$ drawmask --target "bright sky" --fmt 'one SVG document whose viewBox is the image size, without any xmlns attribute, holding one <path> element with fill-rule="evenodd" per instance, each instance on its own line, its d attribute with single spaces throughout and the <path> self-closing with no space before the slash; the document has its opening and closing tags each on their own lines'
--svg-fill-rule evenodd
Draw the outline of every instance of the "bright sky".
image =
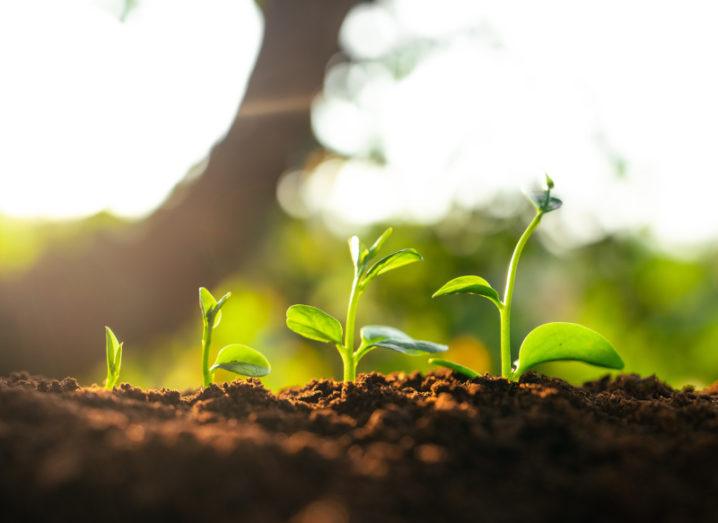
<svg viewBox="0 0 718 523">
<path fill-rule="evenodd" d="M 650 226 L 660 241 L 672 245 L 718 238 L 718 213 L 714 212 L 718 183 L 718 69 L 716 65 L 718 5 L 714 2 L 608 1 L 597 2 L 489 0 L 390 0 L 356 10 L 343 28 L 343 43 L 355 58 L 372 59 L 415 41 L 440 40 L 409 75 L 396 82 L 382 65 L 335 67 L 328 77 L 325 97 L 317 102 L 314 123 L 321 141 L 342 154 L 365 155 L 379 144 L 388 164 L 383 168 L 360 160 L 323 164 L 304 190 L 305 203 L 320 205 L 335 225 L 340 219 L 351 224 L 409 216 L 429 223 L 443 216 L 450 204 L 473 206 L 487 203 L 499 192 L 510 192 L 549 171 L 566 203 L 562 212 L 549 216 L 563 236 L 575 241 L 591 240 L 605 231 Z M 616 162 L 625 162 L 625 177 L 617 176 Z"/>
<path fill-rule="evenodd" d="M 154 209 L 190 168 L 205 157 L 213 144 L 225 134 L 237 110 L 260 41 L 261 25 L 253 0 L 139 0 L 124 22 L 120 20 L 124 2 L 120 0 L 1 0 L 0 11 L 0 212 L 17 216 L 74 217 L 108 209 L 124 215 L 140 215 Z"/>
<path fill-rule="evenodd" d="M 555 228 L 579 241 L 592 239 L 603 231 L 648 226 L 666 244 L 691 243 L 718 238 L 718 218 L 714 202 L 718 189 L 718 77 L 716 65 L 718 4 L 706 0 L 577 2 L 569 0 L 387 0 L 355 10 L 342 28 L 341 43 L 356 58 L 376 58 L 416 40 L 432 41 L 416 69 L 397 82 L 383 65 L 334 67 L 327 77 L 325 94 L 314 106 L 314 130 L 324 145 L 356 159 L 324 164 L 302 185 L 287 178 L 284 185 L 299 186 L 304 205 L 352 226 L 403 216 L 428 223 L 439 220 L 451 205 L 482 206 L 500 192 L 510 192 L 549 171 L 566 203 Z M 80 216 L 108 208 L 124 215 L 140 215 L 151 210 L 225 132 L 234 117 L 258 46 L 261 26 L 253 0 L 141 0 L 123 24 L 118 20 L 122 2 L 94 0 L 2 0 L 0 12 L 0 212 L 20 216 Z M 379 148 L 388 162 L 384 168 L 357 158 Z M 297 211 L 297 205 L 279 188 L 286 208 Z M 625 162 L 625 177 L 616 176 L 617 160 Z"/>
</svg>

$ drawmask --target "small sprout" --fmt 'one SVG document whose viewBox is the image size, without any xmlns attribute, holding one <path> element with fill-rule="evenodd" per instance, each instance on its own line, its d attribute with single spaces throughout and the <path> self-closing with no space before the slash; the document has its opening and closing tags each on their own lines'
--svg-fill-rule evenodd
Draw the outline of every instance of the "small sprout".
<svg viewBox="0 0 718 523">
<path fill-rule="evenodd" d="M 360 331 L 360 345 L 355 349 L 355 326 L 359 299 L 369 282 L 388 272 L 422 260 L 421 255 L 414 249 L 401 249 L 381 258 L 372 264 L 373 260 L 391 235 L 392 229 L 388 228 L 369 248 L 365 247 L 356 235 L 349 239 L 349 249 L 354 269 L 354 275 L 349 298 L 346 321 L 346 328 L 335 318 L 322 310 L 308 305 L 293 305 L 287 309 L 286 321 L 288 328 L 305 338 L 335 345 L 343 361 L 343 381 L 351 381 L 355 379 L 358 362 L 367 354 L 378 347 L 413 356 L 426 353 L 446 352 L 447 346 L 426 341 L 416 340 L 399 330 L 391 327 L 381 326 L 365 326 Z"/>
<path fill-rule="evenodd" d="M 454 294 L 475 294 L 485 297 L 497 307 L 500 316 L 501 370 L 502 377 L 516 379 L 525 371 L 539 364 L 554 361 L 579 361 L 602 367 L 613 369 L 623 369 L 624 363 L 610 342 L 594 331 L 583 326 L 571 323 L 548 323 L 540 326 L 530 332 L 521 345 L 516 368 L 512 370 L 511 361 L 510 322 L 511 309 L 519 259 L 527 242 L 545 214 L 559 208 L 562 204 L 561 200 L 551 195 L 555 182 L 546 174 L 546 186 L 544 190 L 532 194 L 530 198 L 536 209 L 535 216 L 519 239 L 509 263 L 503 301 L 495 289 L 484 279 L 478 276 L 462 276 L 451 280 L 434 293 L 433 297 Z M 445 360 L 433 360 L 434 364 L 446 367 L 468 376 L 477 374 L 470 369 Z"/>
<path fill-rule="evenodd" d="M 205 288 L 201 287 L 199 291 L 199 302 L 203 325 L 202 346 L 202 362 L 203 386 L 208 387 L 212 381 L 213 373 L 218 369 L 224 369 L 244 376 L 259 377 L 269 374 L 271 367 L 267 359 L 261 353 L 250 347 L 239 344 L 231 344 L 224 347 L 220 350 L 213 365 L 209 367 L 209 355 L 213 330 L 218 327 L 222 318 L 222 313 L 221 309 L 230 297 L 232 293 L 227 293 L 218 300 Z"/>
<path fill-rule="evenodd" d="M 105 389 L 111 390 L 118 384 L 120 375 L 121 368 L 123 343 L 120 343 L 112 330 L 107 326 L 105 327 L 106 341 L 106 358 L 107 374 L 105 382 Z"/>
</svg>

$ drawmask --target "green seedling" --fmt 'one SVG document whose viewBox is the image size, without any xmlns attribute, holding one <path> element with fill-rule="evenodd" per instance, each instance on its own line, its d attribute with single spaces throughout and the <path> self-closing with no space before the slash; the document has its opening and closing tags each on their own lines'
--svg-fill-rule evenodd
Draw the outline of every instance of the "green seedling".
<svg viewBox="0 0 718 523">
<path fill-rule="evenodd" d="M 222 307 L 230 297 L 232 293 L 227 293 L 218 300 L 206 289 L 202 287 L 199 291 L 199 301 L 203 324 L 202 345 L 202 361 L 203 383 L 205 387 L 211 384 L 214 372 L 218 369 L 224 369 L 244 376 L 255 377 L 261 377 L 270 373 L 271 365 L 264 355 L 251 347 L 241 344 L 231 344 L 224 347 L 219 351 L 213 365 L 209 367 L 209 355 L 213 330 L 218 327 L 222 318 Z"/>
<path fill-rule="evenodd" d="M 335 345 L 342 359 L 344 381 L 353 381 L 356 377 L 357 365 L 362 358 L 376 348 L 384 348 L 412 356 L 428 353 L 446 352 L 447 346 L 426 341 L 416 340 L 399 330 L 392 327 L 376 325 L 363 326 L 360 330 L 360 342 L 355 351 L 355 326 L 359 300 L 369 283 L 378 277 L 390 271 L 422 260 L 422 256 L 414 248 L 400 249 L 373 262 L 380 250 L 392 233 L 392 228 L 388 228 L 369 248 L 365 247 L 356 235 L 349 239 L 349 248 L 354 268 L 354 275 L 349 296 L 345 330 L 337 319 L 320 309 L 312 306 L 300 304 L 289 307 L 286 316 L 286 322 L 289 329 L 308 339 Z"/>
<path fill-rule="evenodd" d="M 486 298 L 498 308 L 500 320 L 500 344 L 501 374 L 503 378 L 517 379 L 522 373 L 539 364 L 554 361 L 579 361 L 602 367 L 613 369 L 623 369 L 624 363 L 610 342 L 593 330 L 578 324 L 560 322 L 543 324 L 529 333 L 524 340 L 519 350 L 519 357 L 513 369 L 511 363 L 510 318 L 518 263 L 525 246 L 544 215 L 561 207 L 562 201 L 551 194 L 554 184 L 550 177 L 546 176 L 546 188 L 531 194 L 531 200 L 536 210 L 535 216 L 519 239 L 509 263 L 503 300 L 487 280 L 478 276 L 462 276 L 451 280 L 434 293 L 433 297 L 455 294 L 475 294 Z M 445 367 L 470 377 L 478 375 L 473 370 L 445 360 L 429 360 L 433 364 Z"/>
<path fill-rule="evenodd" d="M 118 384 L 121 370 L 122 355 L 123 343 L 120 343 L 112 330 L 107 326 L 105 327 L 106 341 L 106 358 L 107 374 L 105 382 L 105 389 L 111 390 Z"/>
</svg>

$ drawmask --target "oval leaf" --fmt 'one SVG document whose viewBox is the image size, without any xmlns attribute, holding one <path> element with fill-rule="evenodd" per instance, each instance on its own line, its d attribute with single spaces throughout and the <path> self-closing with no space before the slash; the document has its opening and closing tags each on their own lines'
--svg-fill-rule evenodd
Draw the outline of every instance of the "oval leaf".
<svg viewBox="0 0 718 523">
<path fill-rule="evenodd" d="M 473 370 L 467 367 L 451 361 L 442 359 L 433 358 L 428 360 L 429 364 L 446 368 L 469 378 L 474 378 L 479 376 L 479 374 Z"/>
<path fill-rule="evenodd" d="M 367 272 L 364 281 L 367 282 L 376 277 L 387 272 L 422 260 L 423 258 L 419 252 L 412 248 L 403 249 L 388 255 L 376 262 Z"/>
<path fill-rule="evenodd" d="M 105 328 L 106 336 L 106 359 L 108 370 L 113 375 L 116 371 L 117 354 L 121 345 L 111 328 L 106 326 Z"/>
<path fill-rule="evenodd" d="M 337 319 L 320 309 L 312 306 L 299 304 L 289 307 L 286 314 L 286 323 L 288 328 L 306 338 L 322 342 L 342 344 L 343 329 L 341 324 Z"/>
<path fill-rule="evenodd" d="M 370 325 L 362 328 L 360 332 L 366 348 L 377 347 L 385 348 L 391 350 L 414 356 L 424 353 L 433 353 L 448 351 L 448 346 L 426 341 L 413 339 L 405 333 L 395 328 L 386 326 L 374 325 Z"/>
<path fill-rule="evenodd" d="M 518 375 L 538 364 L 555 361 L 579 361 L 602 367 L 621 370 L 625 364 L 610 342 L 600 334 L 584 326 L 572 323 L 556 322 L 544 324 L 536 328 L 527 335 L 522 344 L 519 353 L 518 365 L 514 374 Z"/>
<path fill-rule="evenodd" d="M 490 284 L 487 280 L 478 276 L 469 275 L 455 278 L 445 284 L 432 295 L 433 298 L 446 295 L 457 294 L 474 294 L 482 296 L 488 299 L 497 305 L 500 303 L 500 298 L 498 293 Z"/>
<path fill-rule="evenodd" d="M 209 370 L 213 372 L 218 369 L 222 369 L 242 375 L 253 377 L 260 377 L 265 376 L 271 372 L 271 365 L 265 356 L 256 350 L 248 346 L 240 344 L 232 344 L 224 347 L 220 350 L 214 363 Z"/>
</svg>

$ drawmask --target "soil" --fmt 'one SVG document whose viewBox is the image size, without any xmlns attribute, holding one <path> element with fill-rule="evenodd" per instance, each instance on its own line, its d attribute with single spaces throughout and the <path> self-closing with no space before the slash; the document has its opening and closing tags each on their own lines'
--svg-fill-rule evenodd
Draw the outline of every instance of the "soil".
<svg viewBox="0 0 718 523">
<path fill-rule="evenodd" d="M 328 523 L 415 521 L 718 521 L 718 388 L 674 390 L 656 379 L 626 375 L 573 387 L 563 381 L 528 373 L 518 384 L 487 376 L 469 380 L 453 375 L 361 375 L 354 385 L 321 380 L 274 395 L 253 379 L 195 391 L 143 390 L 124 384 L 111 393 L 96 387 L 81 388 L 74 379 L 48 380 L 17 372 L 0 380 L 0 521 L 215 521 Z"/>
</svg>

